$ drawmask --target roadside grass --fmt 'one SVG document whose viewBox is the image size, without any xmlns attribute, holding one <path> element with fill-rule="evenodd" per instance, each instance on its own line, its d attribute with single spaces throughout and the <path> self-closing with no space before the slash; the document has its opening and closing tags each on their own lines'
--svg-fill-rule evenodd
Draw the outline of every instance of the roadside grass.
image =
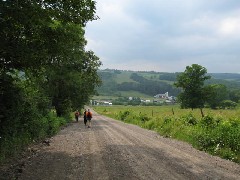
<svg viewBox="0 0 240 180">
<path fill-rule="evenodd" d="M 200 109 L 181 109 L 176 105 L 172 106 L 94 106 L 94 110 L 103 115 L 128 123 L 135 124 L 143 128 L 153 130 L 165 137 L 173 138 L 190 143 L 194 147 L 198 149 L 234 162 L 240 163 L 240 109 L 229 109 L 213 110 L 208 108 L 202 109 L 205 115 L 202 119 Z"/>
<path fill-rule="evenodd" d="M 18 127 L 15 128 L 17 129 L 8 130 L 9 133 L 7 133 L 1 137 L 0 138 L 1 141 L 0 146 L 0 164 L 2 163 L 10 157 L 14 157 L 16 156 L 24 150 L 29 144 L 40 141 L 47 137 L 50 137 L 57 133 L 63 125 L 66 125 L 69 121 L 70 123 L 70 117 L 57 117 L 55 112 L 51 111 L 45 116 L 36 116 L 32 119 L 27 122 L 23 125 Z"/>
</svg>

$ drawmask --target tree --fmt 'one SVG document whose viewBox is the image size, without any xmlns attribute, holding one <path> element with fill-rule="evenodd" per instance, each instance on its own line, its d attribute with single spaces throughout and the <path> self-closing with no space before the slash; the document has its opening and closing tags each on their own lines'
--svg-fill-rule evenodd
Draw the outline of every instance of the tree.
<svg viewBox="0 0 240 180">
<path fill-rule="evenodd" d="M 226 100 L 222 101 L 220 105 L 222 109 L 223 107 L 223 109 L 227 108 L 231 109 L 236 108 L 237 104 L 237 103 L 230 100 Z"/>
<path fill-rule="evenodd" d="M 217 109 L 215 108 L 220 107 L 221 102 L 227 99 L 228 97 L 228 92 L 226 86 L 221 84 L 214 84 L 206 86 L 207 92 L 208 92 L 207 96 L 207 100 L 206 101 L 212 109 Z"/>
<path fill-rule="evenodd" d="M 229 93 L 229 96 L 230 100 L 236 102 L 237 104 L 240 100 L 240 90 L 238 89 L 233 89 L 235 90 L 231 90 Z"/>
<path fill-rule="evenodd" d="M 191 66 L 187 66 L 184 72 L 180 74 L 177 77 L 177 81 L 173 84 L 177 87 L 181 88 L 182 90 L 178 97 L 178 101 L 180 102 L 182 108 L 192 108 L 192 109 L 196 108 L 200 108 L 202 116 L 204 116 L 202 109 L 203 108 L 206 101 L 207 95 L 206 88 L 204 88 L 204 81 L 211 78 L 209 77 L 211 76 L 207 76 L 207 69 L 197 64 L 192 64 Z"/>
<path fill-rule="evenodd" d="M 7 154 L 12 154 L 12 151 L 17 150 L 16 145 L 23 145 L 37 138 L 42 138 L 46 135 L 50 135 L 57 130 L 57 126 L 71 119 L 69 118 L 56 118 L 49 112 L 54 105 L 59 116 L 69 117 L 72 108 L 82 107 L 84 103 L 87 103 L 91 95 L 95 93 L 95 88 L 100 82 L 96 71 L 101 64 L 98 57 L 91 51 L 86 51 L 85 48 L 87 42 L 84 36 L 86 23 L 98 18 L 95 14 L 95 1 L 90 0 L 3 0 L 0 3 L 0 66 L 0 137 L 1 135 L 0 148 L 4 147 L 6 153 L 0 155 L 0 159 Z M 61 122 L 57 123 L 57 119 Z"/>
<path fill-rule="evenodd" d="M 85 46 L 87 42 L 84 37 L 84 28 L 87 22 L 98 18 L 95 14 L 95 1 L 89 0 L 76 1 L 54 0 L 47 0 L 43 1 L 37 0 L 31 0 L 13 1 L 8 0 L 0 2 L 0 11 L 1 9 L 0 20 L 1 26 L 0 37 L 1 41 L 0 46 L 0 73 L 9 75 L 16 70 L 23 72 L 26 78 L 31 80 L 33 76 L 37 77 L 42 76 L 40 84 L 44 85 L 46 92 L 51 94 L 47 95 L 53 103 L 58 102 L 69 106 L 62 109 L 66 109 L 77 106 L 70 95 L 75 90 L 77 94 L 81 94 L 85 98 L 81 98 L 80 106 L 87 101 L 90 95 L 94 93 L 94 89 L 100 82 L 96 72 L 101 63 L 92 51 L 85 51 Z M 80 81 L 84 82 L 86 77 L 92 80 L 88 88 L 79 88 Z M 48 83 L 54 80 L 62 85 L 55 87 L 56 92 Z M 64 89 L 64 93 L 59 96 L 60 94 Z"/>
<path fill-rule="evenodd" d="M 71 49 L 80 50 L 82 51 L 86 43 L 83 37 L 84 32 L 82 28 L 85 27 L 86 23 L 97 18 L 95 15 L 95 1 L 89 0 L 76 1 L 54 0 L 24 0 L 18 1 L 6 0 L 0 2 L 0 23 L 1 27 L 0 36 L 1 41 L 0 46 L 1 51 L 0 58 L 0 68 L 8 71 L 14 68 L 14 69 L 23 70 L 27 68 L 38 70 L 39 66 L 54 64 L 55 62 L 60 63 L 63 61 L 68 61 L 70 60 L 59 57 L 59 53 L 64 54 L 68 50 L 72 42 L 81 41 L 83 45 L 75 49 L 75 47 L 71 47 Z M 71 38 L 71 34 L 78 34 L 75 32 L 80 30 L 78 29 L 82 29 L 82 33 L 79 33 L 77 40 L 75 35 Z"/>
<path fill-rule="evenodd" d="M 48 76 L 48 81 L 46 82 L 46 86 L 50 93 L 49 93 L 51 97 L 53 106 L 55 107 L 58 116 L 62 116 L 70 112 L 70 108 L 78 109 L 83 108 L 84 105 L 89 102 L 91 95 L 95 93 L 95 87 L 101 84 L 101 82 L 97 74 L 97 70 L 98 64 L 94 65 L 90 65 L 86 71 L 79 71 L 72 69 L 66 68 L 56 69 L 49 71 Z"/>
</svg>

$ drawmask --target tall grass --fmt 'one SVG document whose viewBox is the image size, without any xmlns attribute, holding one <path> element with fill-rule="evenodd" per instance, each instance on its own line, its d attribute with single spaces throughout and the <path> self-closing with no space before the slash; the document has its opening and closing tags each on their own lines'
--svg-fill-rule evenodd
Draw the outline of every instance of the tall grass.
<svg viewBox="0 0 240 180">
<path fill-rule="evenodd" d="M 46 116 L 36 116 L 32 119 L 25 122 L 25 124 L 21 124 L 21 126 L 18 126 L 17 129 L 10 129 L 5 128 L 7 133 L 2 134 L 0 138 L 0 163 L 4 162 L 4 161 L 10 157 L 13 157 L 17 155 L 24 150 L 27 146 L 35 141 L 38 141 L 51 136 L 55 134 L 59 131 L 61 126 L 65 125 L 66 123 L 70 121 L 69 117 L 57 117 L 55 112 L 51 112 Z"/>
<path fill-rule="evenodd" d="M 196 148 L 232 161 L 240 163 L 240 109 L 230 110 L 212 110 L 207 108 L 203 110 L 205 115 L 202 119 L 200 110 L 196 109 L 192 110 L 188 109 L 181 109 L 177 106 L 144 107 L 140 106 L 120 106 L 102 107 L 98 106 L 93 108 L 99 113 L 125 122 L 135 124 L 148 129 L 153 130 L 166 137 L 170 137 L 190 143 Z"/>
</svg>

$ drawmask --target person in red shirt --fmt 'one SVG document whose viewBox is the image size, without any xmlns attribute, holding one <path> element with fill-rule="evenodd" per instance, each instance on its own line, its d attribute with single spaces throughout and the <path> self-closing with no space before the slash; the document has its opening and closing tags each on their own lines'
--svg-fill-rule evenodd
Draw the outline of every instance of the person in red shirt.
<svg viewBox="0 0 240 180">
<path fill-rule="evenodd" d="M 87 125 L 89 129 L 91 126 L 92 112 L 91 113 L 89 108 L 88 111 L 86 113 Z"/>
<path fill-rule="evenodd" d="M 80 112 L 77 110 L 75 113 L 75 119 L 77 123 L 80 115 Z"/>
</svg>

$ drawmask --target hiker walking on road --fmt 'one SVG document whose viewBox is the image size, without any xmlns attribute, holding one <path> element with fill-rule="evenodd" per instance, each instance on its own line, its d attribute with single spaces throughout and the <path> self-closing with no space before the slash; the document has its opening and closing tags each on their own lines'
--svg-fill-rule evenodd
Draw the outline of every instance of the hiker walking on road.
<svg viewBox="0 0 240 180">
<path fill-rule="evenodd" d="M 91 126 L 92 112 L 91 114 L 90 109 L 88 109 L 87 113 L 86 111 L 87 125 L 89 129 Z"/>
<path fill-rule="evenodd" d="M 80 112 L 77 110 L 75 113 L 75 119 L 77 123 L 80 115 Z"/>
<path fill-rule="evenodd" d="M 83 116 L 85 126 L 87 126 L 87 118 L 86 113 L 87 115 L 87 110 L 85 109 Z"/>
</svg>

